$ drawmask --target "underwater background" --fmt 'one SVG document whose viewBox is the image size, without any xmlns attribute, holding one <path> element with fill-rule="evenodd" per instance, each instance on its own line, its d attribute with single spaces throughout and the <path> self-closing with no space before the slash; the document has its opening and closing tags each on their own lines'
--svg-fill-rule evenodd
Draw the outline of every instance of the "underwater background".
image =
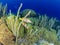
<svg viewBox="0 0 60 45">
<path fill-rule="evenodd" d="M 28 9 L 32 9 L 38 13 L 40 13 L 42 15 L 46 14 L 47 15 L 50 17 L 55 17 L 60 20 L 60 0 L 0 0 L 0 1 L 3 5 L 7 3 L 8 7 L 8 10 L 11 9 L 13 13 L 16 13 L 19 6 L 22 1 L 23 5 L 23 6 L 21 10 Z"/>
<path fill-rule="evenodd" d="M 60 45 L 60 0 L 0 0 L 0 45 Z"/>
</svg>

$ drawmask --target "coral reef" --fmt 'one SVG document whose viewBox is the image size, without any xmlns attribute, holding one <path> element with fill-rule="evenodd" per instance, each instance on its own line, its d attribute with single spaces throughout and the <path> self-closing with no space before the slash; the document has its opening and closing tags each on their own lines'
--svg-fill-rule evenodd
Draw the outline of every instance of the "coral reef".
<svg viewBox="0 0 60 45">
<path fill-rule="evenodd" d="M 37 13 L 35 11 L 28 9 L 23 10 L 25 11 L 20 12 L 22 6 L 22 2 L 19 8 L 18 7 L 17 15 L 13 14 L 11 11 L 10 9 L 10 11 L 7 15 L 6 10 L 7 4 L 6 6 L 2 6 L 2 4 L 0 6 L 0 16 L 1 14 L 0 18 L 1 16 L 0 21 L 0 44 L 7 45 L 60 45 L 60 43 L 59 38 L 60 40 L 59 35 L 60 35 L 57 31 L 57 27 L 60 27 L 58 25 L 56 26 L 58 20 L 55 18 L 50 18 L 46 15 L 44 15 L 44 16 L 39 14 L 37 17 Z M 1 6 L 2 7 L 4 8 L 2 10 Z"/>
</svg>

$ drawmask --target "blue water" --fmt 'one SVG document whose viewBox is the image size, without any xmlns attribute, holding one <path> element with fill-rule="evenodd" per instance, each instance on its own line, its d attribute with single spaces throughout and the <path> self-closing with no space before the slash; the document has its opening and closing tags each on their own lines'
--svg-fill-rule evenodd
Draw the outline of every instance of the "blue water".
<svg viewBox="0 0 60 45">
<path fill-rule="evenodd" d="M 17 13 L 16 12 L 21 2 L 23 3 L 23 6 L 21 10 L 28 9 L 26 8 L 31 9 L 32 9 L 41 14 L 46 14 L 51 17 L 57 17 L 55 18 L 60 19 L 60 0 L 0 0 L 0 2 L 3 2 L 1 3 L 6 4 L 7 2 L 8 6 L 8 10 L 11 9 L 13 13 Z"/>
</svg>

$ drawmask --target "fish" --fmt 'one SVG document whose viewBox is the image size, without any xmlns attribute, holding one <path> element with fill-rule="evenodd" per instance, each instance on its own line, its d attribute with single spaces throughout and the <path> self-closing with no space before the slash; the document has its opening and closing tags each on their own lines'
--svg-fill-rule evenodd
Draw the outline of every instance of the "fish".
<svg viewBox="0 0 60 45">
<path fill-rule="evenodd" d="M 21 20 L 27 23 L 32 23 L 29 19 L 25 18 L 19 18 L 19 20 Z"/>
</svg>

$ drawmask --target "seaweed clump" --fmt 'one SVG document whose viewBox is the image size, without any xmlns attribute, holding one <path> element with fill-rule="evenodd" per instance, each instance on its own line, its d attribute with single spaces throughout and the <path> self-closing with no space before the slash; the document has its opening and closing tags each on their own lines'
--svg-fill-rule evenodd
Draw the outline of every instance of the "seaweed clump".
<svg viewBox="0 0 60 45">
<path fill-rule="evenodd" d="M 50 45 L 51 44 L 56 45 L 60 45 L 60 41 L 58 39 L 57 32 L 55 28 L 54 27 L 57 21 L 57 19 L 55 18 L 50 18 L 45 15 L 44 16 L 40 15 L 37 16 L 37 13 L 35 11 L 28 9 L 21 12 L 20 11 L 22 6 L 22 2 L 19 8 L 18 7 L 17 15 L 13 14 L 12 15 L 11 9 L 9 13 L 10 14 L 6 14 L 6 6 L 5 6 L 3 11 L 2 12 L 4 13 L 0 14 L 4 16 L 1 16 L 0 21 L 1 19 L 0 24 L 1 22 L 0 29 L 0 34 L 1 32 L 0 37 L 0 42 L 4 45 Z M 1 13 L 1 12 L 0 11 L 0 13 Z M 21 14 L 20 15 L 20 13 L 21 13 Z M 57 26 L 56 25 L 56 27 L 57 27 Z M 3 36 L 4 36 L 4 37 L 3 38 Z M 14 40 L 13 41 L 13 39 L 14 39 Z M 7 43 L 6 44 L 6 42 L 7 42 Z"/>
</svg>

